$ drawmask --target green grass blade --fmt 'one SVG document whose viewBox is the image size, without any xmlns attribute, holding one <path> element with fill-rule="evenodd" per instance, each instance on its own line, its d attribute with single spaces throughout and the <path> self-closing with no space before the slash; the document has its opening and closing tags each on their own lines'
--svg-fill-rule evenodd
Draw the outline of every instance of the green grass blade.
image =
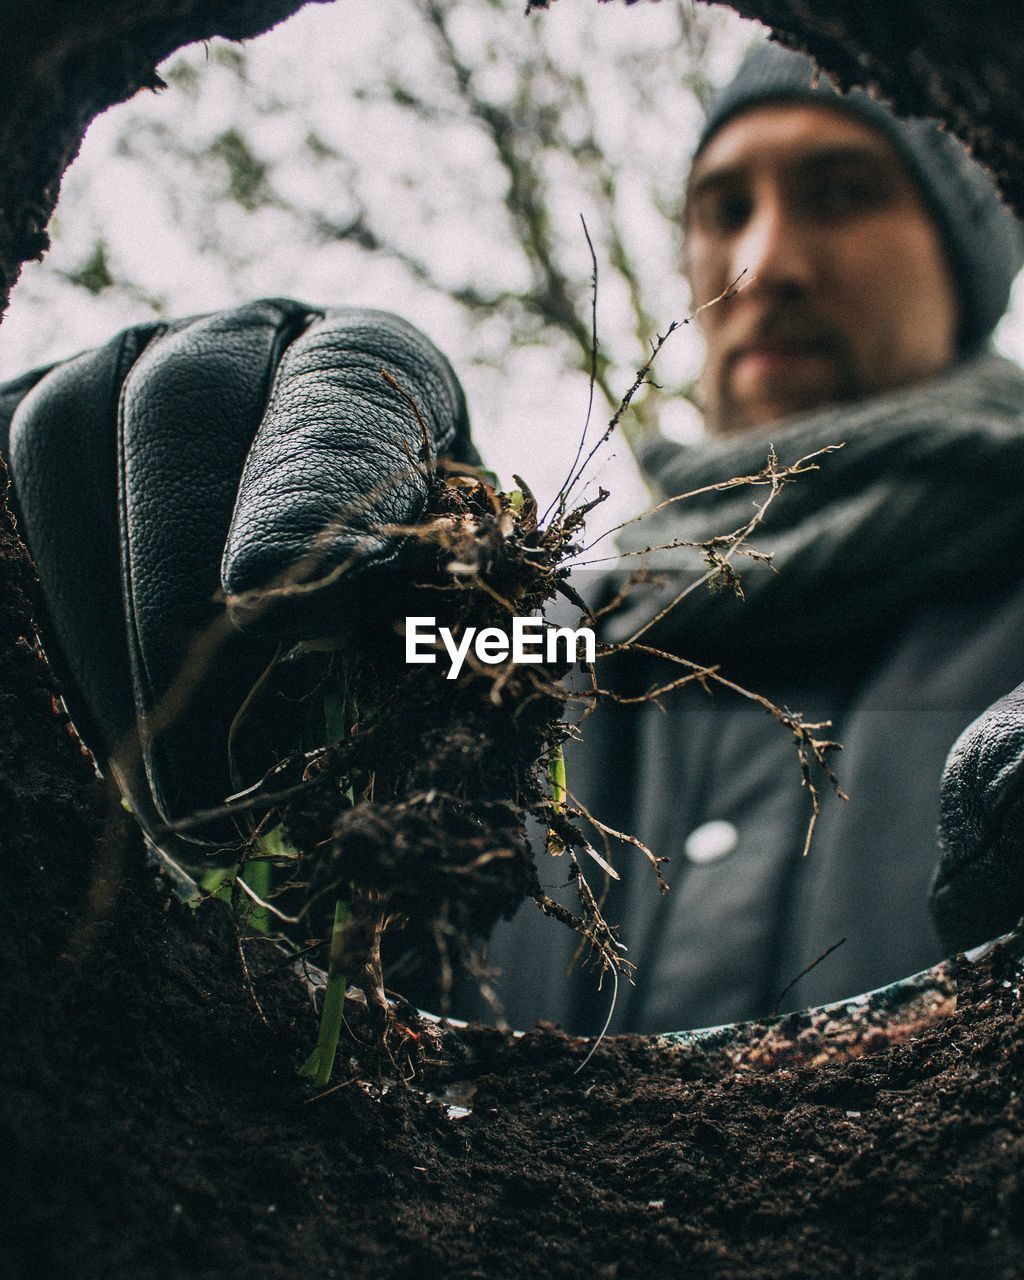
<svg viewBox="0 0 1024 1280">
<path fill-rule="evenodd" d="M 350 919 L 349 905 L 340 899 L 336 905 L 331 939 L 327 982 L 316 1047 L 300 1069 L 299 1074 L 311 1078 L 316 1086 L 323 1087 L 329 1083 L 334 1066 L 344 1007 L 347 978 L 341 971 L 344 948 L 345 933 Z"/>
</svg>

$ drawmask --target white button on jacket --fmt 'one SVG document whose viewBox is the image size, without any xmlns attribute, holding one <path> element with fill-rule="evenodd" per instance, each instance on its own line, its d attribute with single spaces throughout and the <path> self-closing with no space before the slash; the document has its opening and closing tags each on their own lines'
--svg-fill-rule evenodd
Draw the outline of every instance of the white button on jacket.
<svg viewBox="0 0 1024 1280">
<path fill-rule="evenodd" d="M 739 841 L 739 833 L 733 824 L 725 820 L 711 820 L 694 829 L 686 839 L 684 847 L 685 856 L 691 863 L 699 865 L 711 863 L 727 856 L 735 850 Z"/>
</svg>

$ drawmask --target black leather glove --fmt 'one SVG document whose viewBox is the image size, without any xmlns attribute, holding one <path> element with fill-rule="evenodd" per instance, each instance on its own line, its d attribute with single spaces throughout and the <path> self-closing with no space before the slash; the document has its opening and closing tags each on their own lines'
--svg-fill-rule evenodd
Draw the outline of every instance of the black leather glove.
<svg viewBox="0 0 1024 1280">
<path fill-rule="evenodd" d="M 951 951 L 972 947 L 1013 929 L 1024 912 L 1024 684 L 996 703 L 963 732 L 949 755 L 943 781 L 940 832 L 940 859 L 931 892 L 931 910 L 941 937 Z"/>
<path fill-rule="evenodd" d="M 10 465 L 15 513 L 40 575 L 46 611 L 42 633 L 74 721 L 103 768 L 112 767 L 141 821 L 150 829 L 220 803 L 232 789 L 224 747 L 233 718 L 281 641 L 338 634 L 358 588 L 372 593 L 376 570 L 396 559 L 404 540 L 391 526 L 407 526 L 424 512 L 430 465 L 443 452 L 474 461 L 462 389 L 446 359 L 417 329 L 390 313 L 357 309 L 317 310 L 287 299 L 270 299 L 170 324 L 149 324 L 126 330 L 103 347 L 0 388 L 0 449 Z M 246 594 L 281 582 L 282 575 L 332 586 L 290 594 L 270 613 Z M 208 833 L 195 852 L 208 852 Z"/>
</svg>

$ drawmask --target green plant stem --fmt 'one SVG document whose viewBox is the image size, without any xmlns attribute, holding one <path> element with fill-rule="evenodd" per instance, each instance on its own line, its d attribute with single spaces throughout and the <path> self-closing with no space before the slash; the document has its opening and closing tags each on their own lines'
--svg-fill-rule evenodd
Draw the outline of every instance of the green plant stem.
<svg viewBox="0 0 1024 1280">
<path fill-rule="evenodd" d="M 551 754 L 549 769 L 549 774 L 552 790 L 552 806 L 556 812 L 561 812 L 565 804 L 567 792 L 567 782 L 565 761 L 562 746 L 558 745 Z"/>
<path fill-rule="evenodd" d="M 251 890 L 264 901 L 269 897 L 272 881 L 272 870 L 269 862 L 253 860 L 245 865 L 244 877 Z M 269 914 L 267 910 L 252 903 L 249 918 L 252 927 L 265 935 L 269 929 Z"/>
<path fill-rule="evenodd" d="M 548 770 L 551 787 L 551 807 L 554 812 L 561 813 L 565 805 L 567 794 L 567 779 L 565 761 L 562 747 L 560 743 L 551 753 Z M 561 839 L 553 829 L 549 826 L 547 839 L 549 852 L 555 857 L 565 850 Z"/>
<path fill-rule="evenodd" d="M 337 900 L 330 942 L 327 978 L 316 1046 L 298 1073 L 310 1078 L 317 1087 L 325 1087 L 329 1082 L 333 1071 L 345 1002 L 348 975 L 343 972 L 348 928 L 351 917 L 350 905 L 343 900 Z M 328 745 L 340 741 L 349 733 L 356 718 L 355 702 L 347 694 L 341 680 L 336 680 L 324 695 L 322 706 L 324 743 Z M 341 788 L 351 806 L 355 803 L 354 791 L 350 784 Z"/>
<path fill-rule="evenodd" d="M 311 1078 L 316 1086 L 323 1087 L 329 1083 L 334 1066 L 344 1007 L 347 978 L 341 971 L 344 954 L 345 933 L 350 919 L 350 911 L 347 903 L 341 900 L 336 903 L 330 946 L 327 980 L 317 1042 L 313 1051 L 298 1073 Z"/>
</svg>

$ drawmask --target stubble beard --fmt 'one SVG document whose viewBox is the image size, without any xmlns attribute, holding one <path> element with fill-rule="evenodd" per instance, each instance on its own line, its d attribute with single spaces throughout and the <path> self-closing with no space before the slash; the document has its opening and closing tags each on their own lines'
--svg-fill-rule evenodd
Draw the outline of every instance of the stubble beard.
<svg viewBox="0 0 1024 1280">
<path fill-rule="evenodd" d="M 766 315 L 743 338 L 732 341 L 718 369 L 710 372 L 715 394 L 708 398 L 705 408 L 705 428 L 713 435 L 729 436 L 757 430 L 779 421 L 835 405 L 856 402 L 871 393 L 856 369 L 851 350 L 841 334 L 827 327 L 809 323 L 780 310 Z M 796 388 L 788 398 L 783 387 L 774 397 L 769 387 L 757 400 L 737 397 L 734 388 L 736 366 L 747 346 L 774 342 L 809 342 L 831 366 L 831 376 L 822 379 L 820 388 Z"/>
</svg>

